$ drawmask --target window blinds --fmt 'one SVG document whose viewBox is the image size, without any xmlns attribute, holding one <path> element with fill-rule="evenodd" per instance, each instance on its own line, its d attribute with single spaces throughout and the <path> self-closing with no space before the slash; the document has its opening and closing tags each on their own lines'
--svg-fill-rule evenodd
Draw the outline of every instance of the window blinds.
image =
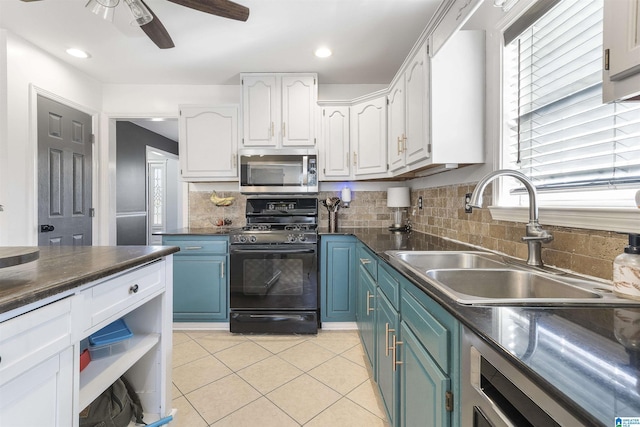
<svg viewBox="0 0 640 427">
<path fill-rule="evenodd" d="M 509 167 L 520 170 L 532 179 L 539 191 L 582 187 L 616 187 L 626 184 L 640 182 L 640 103 L 624 103 L 602 104 L 601 90 L 602 76 L 602 0 L 563 0 L 505 47 L 505 77 L 513 77 L 506 106 L 509 126 L 507 151 Z"/>
</svg>

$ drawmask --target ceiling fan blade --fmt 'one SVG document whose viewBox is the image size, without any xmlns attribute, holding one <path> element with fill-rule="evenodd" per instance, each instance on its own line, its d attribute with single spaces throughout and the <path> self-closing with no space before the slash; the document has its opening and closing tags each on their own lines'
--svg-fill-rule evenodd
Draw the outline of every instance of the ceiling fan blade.
<svg viewBox="0 0 640 427">
<path fill-rule="evenodd" d="M 193 9 L 207 13 L 231 19 L 242 21 L 246 21 L 249 16 L 249 8 L 233 2 L 229 0 L 168 0 L 174 3 Z"/>
<path fill-rule="evenodd" d="M 153 17 L 153 19 L 148 23 L 140 27 L 151 40 L 161 49 L 167 49 L 175 47 L 173 42 L 165 27 L 164 26 L 155 14 L 143 0 L 142 2 L 147 8 Z"/>
</svg>

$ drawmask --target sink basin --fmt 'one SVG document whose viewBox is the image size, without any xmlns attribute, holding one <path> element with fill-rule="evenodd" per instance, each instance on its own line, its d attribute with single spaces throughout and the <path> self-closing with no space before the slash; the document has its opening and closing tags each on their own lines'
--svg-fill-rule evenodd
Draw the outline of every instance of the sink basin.
<svg viewBox="0 0 640 427">
<path fill-rule="evenodd" d="M 445 293 L 459 304 L 472 305 L 511 305 L 544 306 L 606 304 L 615 305 L 640 305 L 638 301 L 618 297 L 612 293 L 612 286 L 607 283 L 589 280 L 557 271 L 553 273 L 532 268 L 524 264 L 509 262 L 499 255 L 477 251 L 397 251 L 386 251 L 392 265 L 408 268 L 425 281 Z"/>
<path fill-rule="evenodd" d="M 425 275 L 438 283 L 443 291 L 462 304 L 531 304 L 553 304 L 583 300 L 602 299 L 605 292 L 588 289 L 542 273 L 509 269 L 452 269 L 448 270 L 430 270 Z"/>
<path fill-rule="evenodd" d="M 485 268 L 504 268 L 506 264 L 501 256 L 489 253 L 470 251 L 461 252 L 453 251 L 386 251 L 387 254 L 405 263 L 409 266 L 417 270 L 425 272 L 434 269 L 451 269 L 474 268 L 478 269 Z"/>
</svg>

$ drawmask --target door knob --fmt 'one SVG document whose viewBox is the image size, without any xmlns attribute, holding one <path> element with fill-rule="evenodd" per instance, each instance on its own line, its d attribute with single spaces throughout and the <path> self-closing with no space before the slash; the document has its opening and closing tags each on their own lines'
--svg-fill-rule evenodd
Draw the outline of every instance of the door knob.
<svg viewBox="0 0 640 427">
<path fill-rule="evenodd" d="M 40 232 L 49 232 L 54 231 L 55 227 L 52 225 L 40 225 Z"/>
</svg>

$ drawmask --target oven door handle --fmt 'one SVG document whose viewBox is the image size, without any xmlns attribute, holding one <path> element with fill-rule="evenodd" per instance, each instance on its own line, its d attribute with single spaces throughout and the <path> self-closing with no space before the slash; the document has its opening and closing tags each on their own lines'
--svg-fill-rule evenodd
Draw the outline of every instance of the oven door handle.
<svg viewBox="0 0 640 427">
<path fill-rule="evenodd" d="M 317 251 L 314 249 L 278 249 L 270 248 L 266 249 L 262 248 L 256 249 L 241 249 L 231 248 L 229 253 L 254 253 L 252 254 L 261 253 L 267 253 L 290 254 L 311 254 Z"/>
</svg>

